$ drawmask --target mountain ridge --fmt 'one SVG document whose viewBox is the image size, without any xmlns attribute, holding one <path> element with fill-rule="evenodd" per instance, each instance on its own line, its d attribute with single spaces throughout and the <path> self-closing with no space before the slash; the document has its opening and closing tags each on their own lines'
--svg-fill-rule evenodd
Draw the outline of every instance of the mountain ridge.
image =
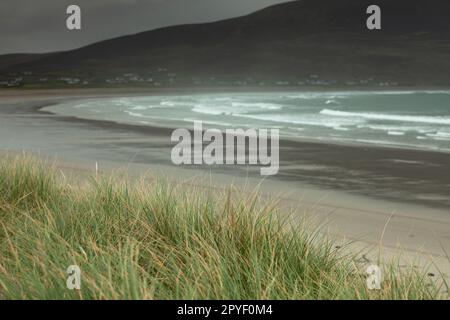
<svg viewBox="0 0 450 320">
<path fill-rule="evenodd" d="M 111 79 L 123 78 L 123 74 L 136 73 L 144 81 L 150 78 L 161 85 L 187 85 L 195 81 L 206 84 L 208 79 L 224 85 L 236 83 L 271 84 L 285 82 L 300 84 L 311 80 L 311 76 L 318 76 L 326 83 L 345 83 L 367 81 L 397 83 L 403 85 L 450 85 L 450 63 L 447 58 L 450 54 L 450 21 L 446 13 L 450 13 L 450 3 L 443 0 L 415 1 L 398 0 L 394 1 L 382 0 L 376 1 L 382 10 L 382 30 L 370 31 L 366 28 L 366 8 L 373 2 L 368 0 L 299 0 L 267 7 L 245 16 L 208 23 L 172 26 L 106 40 L 73 50 L 51 54 L 3 68 L 1 74 L 17 75 L 26 72 L 43 76 L 72 76 L 99 82 Z"/>
</svg>

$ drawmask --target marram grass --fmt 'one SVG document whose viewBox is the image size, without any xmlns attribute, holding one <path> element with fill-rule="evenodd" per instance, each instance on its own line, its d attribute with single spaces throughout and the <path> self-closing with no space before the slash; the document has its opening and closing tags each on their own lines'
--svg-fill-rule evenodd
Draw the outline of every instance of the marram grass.
<svg viewBox="0 0 450 320">
<path fill-rule="evenodd" d="M 299 225 L 290 225 L 278 217 L 276 210 L 259 204 L 257 195 L 241 198 L 217 191 L 208 193 L 162 182 L 130 182 L 117 178 L 92 178 L 82 183 L 68 180 L 53 167 L 34 159 L 21 156 L 14 158 L 5 156 L 0 162 L 0 299 L 433 299 L 442 298 L 440 288 L 419 271 L 404 272 L 394 267 L 386 268 L 381 291 L 367 290 L 365 274 L 349 256 L 339 256 L 332 243 Z M 67 268 L 70 264 L 81 267 L 81 290 L 70 290 L 66 288 Z"/>
</svg>

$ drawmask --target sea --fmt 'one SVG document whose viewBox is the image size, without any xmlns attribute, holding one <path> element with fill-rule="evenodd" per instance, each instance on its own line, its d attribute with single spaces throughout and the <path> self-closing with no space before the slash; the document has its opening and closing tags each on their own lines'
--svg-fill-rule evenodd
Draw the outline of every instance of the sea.
<svg viewBox="0 0 450 320">
<path fill-rule="evenodd" d="M 104 120 L 138 125 L 177 128 L 192 128 L 195 121 L 202 121 L 204 128 L 226 129 L 231 128 L 258 128 L 279 129 L 281 136 L 287 139 L 295 139 L 333 143 L 385 146 L 412 149 L 433 150 L 443 152 L 450 152 L 450 91 L 345 91 L 323 92 L 289 92 L 195 94 L 165 95 L 79 100 L 48 107 L 49 111 L 82 118 Z"/>
</svg>

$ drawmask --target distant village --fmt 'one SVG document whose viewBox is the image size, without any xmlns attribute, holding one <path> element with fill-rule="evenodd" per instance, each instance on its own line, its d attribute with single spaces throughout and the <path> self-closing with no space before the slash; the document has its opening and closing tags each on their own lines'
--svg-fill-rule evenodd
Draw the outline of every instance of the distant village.
<svg viewBox="0 0 450 320">
<path fill-rule="evenodd" d="M 157 87 L 196 86 L 219 86 L 244 87 L 248 86 L 275 87 L 316 86 L 320 87 L 335 86 L 339 86 L 360 87 L 364 86 L 377 87 L 394 87 L 399 85 L 399 83 L 390 81 L 378 81 L 373 78 L 366 78 L 348 81 L 343 81 L 324 79 L 320 75 L 312 74 L 300 77 L 291 77 L 288 79 L 266 79 L 236 76 L 237 77 L 230 76 L 214 77 L 216 76 L 202 77 L 197 76 L 193 77 L 180 76 L 176 73 L 167 71 L 165 68 L 158 68 L 154 75 L 141 75 L 137 73 L 124 73 L 119 75 L 98 77 L 66 76 L 38 76 L 29 71 L 23 73 L 5 78 L 0 78 L 0 88 L 37 87 L 82 87 L 86 86 L 96 87 L 113 86 L 118 87 L 122 86 Z"/>
</svg>

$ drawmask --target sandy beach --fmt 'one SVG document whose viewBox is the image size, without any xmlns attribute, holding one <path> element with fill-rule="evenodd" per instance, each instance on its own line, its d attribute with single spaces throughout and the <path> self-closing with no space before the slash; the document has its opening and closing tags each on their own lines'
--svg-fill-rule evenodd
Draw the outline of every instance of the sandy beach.
<svg viewBox="0 0 450 320">
<path fill-rule="evenodd" d="M 280 211 L 299 219 L 306 216 L 319 225 L 337 241 L 337 245 L 361 252 L 360 257 L 363 263 L 376 263 L 379 252 L 385 260 L 400 256 L 403 264 L 430 265 L 430 276 L 438 270 L 450 275 L 450 170 L 450 153 L 375 147 L 329 144 L 307 141 L 280 141 L 280 173 L 275 177 L 261 181 L 256 168 L 240 167 L 175 167 L 170 160 L 170 139 L 171 129 L 123 124 L 106 121 L 82 119 L 49 113 L 44 107 L 64 101 L 91 98 L 149 95 L 162 92 L 150 92 L 143 90 L 93 90 L 65 90 L 35 91 L 6 90 L 0 91 L 0 151 L 5 152 L 17 152 L 26 151 L 56 160 L 62 171 L 92 173 L 96 167 L 106 173 L 124 168 L 132 177 L 147 173 L 164 176 L 179 183 L 200 185 L 205 187 L 225 188 L 232 183 L 237 189 L 250 192 L 258 185 L 262 194 L 268 198 L 279 199 Z"/>
</svg>

